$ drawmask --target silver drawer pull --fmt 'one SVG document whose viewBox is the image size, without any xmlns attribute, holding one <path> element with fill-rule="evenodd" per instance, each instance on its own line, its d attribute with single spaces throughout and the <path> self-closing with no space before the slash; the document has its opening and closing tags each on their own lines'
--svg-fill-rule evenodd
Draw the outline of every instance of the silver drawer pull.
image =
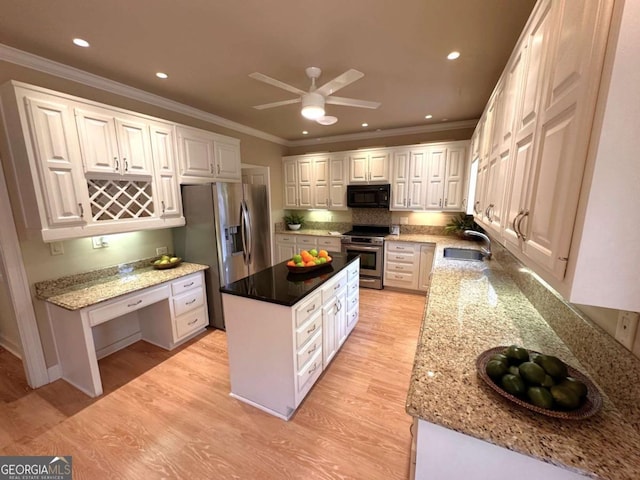
<svg viewBox="0 0 640 480">
<path fill-rule="evenodd" d="M 317 324 L 314 324 L 313 327 L 308 330 L 307 329 L 307 333 L 310 333 L 316 330 L 317 326 Z"/>
<path fill-rule="evenodd" d="M 129 307 L 132 307 L 138 305 L 144 301 L 141 299 L 137 300 L 139 301 L 126 305 Z"/>
<path fill-rule="evenodd" d="M 308 313 L 309 313 L 314 310 L 315 310 L 316 306 L 315 307 L 315 302 L 310 308 L 305 311 Z"/>
<path fill-rule="evenodd" d="M 185 302 L 185 305 L 189 305 L 195 303 L 196 299 L 195 298 L 189 301 Z"/>
<path fill-rule="evenodd" d="M 334 291 L 340 288 L 341 286 L 341 284 L 339 283 L 334 287 Z"/>
<path fill-rule="evenodd" d="M 194 285 L 194 282 L 193 281 L 187 284 L 183 285 L 183 288 L 187 288 Z"/>
<path fill-rule="evenodd" d="M 307 372 L 310 374 L 316 371 L 317 370 L 317 366 L 318 366 L 316 362 L 315 361 L 313 367 Z"/>
<path fill-rule="evenodd" d="M 198 322 L 199 319 L 197 318 L 192 321 L 187 323 L 188 327 L 189 326 L 193 325 Z"/>
<path fill-rule="evenodd" d="M 317 344 L 314 344 L 313 348 L 310 348 L 307 353 L 310 354 L 314 353 L 317 349 Z"/>
</svg>

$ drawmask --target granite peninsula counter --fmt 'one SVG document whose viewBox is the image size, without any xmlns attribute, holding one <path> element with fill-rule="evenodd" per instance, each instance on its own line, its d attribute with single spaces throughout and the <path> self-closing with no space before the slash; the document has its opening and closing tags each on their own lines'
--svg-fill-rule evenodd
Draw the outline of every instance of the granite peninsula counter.
<svg viewBox="0 0 640 480">
<path fill-rule="evenodd" d="M 589 369 L 598 362 L 581 363 L 518 287 L 500 259 L 480 262 L 443 259 L 442 251 L 445 246 L 468 246 L 472 243 L 453 238 L 421 235 L 399 235 L 395 241 L 432 242 L 437 245 L 428 301 L 420 331 L 406 408 L 410 415 L 428 422 L 593 478 L 633 480 L 640 478 L 640 434 L 633 409 L 617 408 L 612 399 L 618 398 L 617 391 L 625 388 L 623 380 L 617 388 L 603 389 Z M 604 402 L 602 410 L 594 416 L 582 421 L 570 421 L 551 418 L 521 408 L 496 395 L 477 375 L 475 361 L 479 354 L 493 346 L 519 344 L 527 348 L 557 356 L 592 378 L 602 393 Z M 636 381 L 632 388 L 637 391 L 638 369 L 632 371 L 625 381 Z M 598 356 L 601 352 L 591 351 L 591 355 Z M 575 337 L 583 334 L 576 328 Z M 631 359 L 632 368 L 638 365 Z"/>
</svg>

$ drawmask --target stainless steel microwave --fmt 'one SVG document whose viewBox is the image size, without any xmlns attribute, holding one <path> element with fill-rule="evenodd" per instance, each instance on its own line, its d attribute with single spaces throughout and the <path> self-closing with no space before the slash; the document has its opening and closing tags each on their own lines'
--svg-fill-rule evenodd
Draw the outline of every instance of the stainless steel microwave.
<svg viewBox="0 0 640 480">
<path fill-rule="evenodd" d="M 347 206 L 353 208 L 389 208 L 390 204 L 390 184 L 381 184 L 377 185 L 347 185 Z"/>
</svg>

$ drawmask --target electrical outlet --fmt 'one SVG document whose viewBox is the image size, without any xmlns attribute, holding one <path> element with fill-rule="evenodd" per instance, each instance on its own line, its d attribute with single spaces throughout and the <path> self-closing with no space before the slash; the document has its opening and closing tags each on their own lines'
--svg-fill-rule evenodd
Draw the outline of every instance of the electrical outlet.
<svg viewBox="0 0 640 480">
<path fill-rule="evenodd" d="M 56 242 L 54 242 L 50 243 L 50 254 L 53 256 L 62 255 L 64 254 L 64 250 L 63 243 L 60 241 Z"/>
<path fill-rule="evenodd" d="M 107 248 L 109 245 L 105 237 L 101 236 L 99 237 L 92 237 L 92 244 L 94 249 Z"/>
<path fill-rule="evenodd" d="M 628 349 L 631 350 L 638 325 L 639 317 L 639 312 L 620 311 L 618 315 L 618 320 L 615 338 L 618 341 Z"/>
<path fill-rule="evenodd" d="M 168 250 L 166 246 L 162 246 L 164 247 L 160 247 L 156 248 L 156 255 L 160 255 L 167 254 L 168 252 Z"/>
</svg>

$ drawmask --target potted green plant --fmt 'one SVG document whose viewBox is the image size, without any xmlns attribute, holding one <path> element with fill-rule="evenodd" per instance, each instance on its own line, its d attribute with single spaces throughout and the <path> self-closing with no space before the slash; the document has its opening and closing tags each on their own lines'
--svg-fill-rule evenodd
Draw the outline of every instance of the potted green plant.
<svg viewBox="0 0 640 480">
<path fill-rule="evenodd" d="M 447 234 L 455 234 L 463 238 L 465 230 L 481 231 L 480 227 L 474 222 L 473 215 L 469 215 L 461 211 L 459 214 L 451 218 L 449 222 L 444 228 L 444 232 Z"/>
<path fill-rule="evenodd" d="M 290 230 L 299 230 L 304 224 L 304 216 L 296 213 L 292 213 L 284 216 L 284 221 L 287 225 Z"/>
</svg>

